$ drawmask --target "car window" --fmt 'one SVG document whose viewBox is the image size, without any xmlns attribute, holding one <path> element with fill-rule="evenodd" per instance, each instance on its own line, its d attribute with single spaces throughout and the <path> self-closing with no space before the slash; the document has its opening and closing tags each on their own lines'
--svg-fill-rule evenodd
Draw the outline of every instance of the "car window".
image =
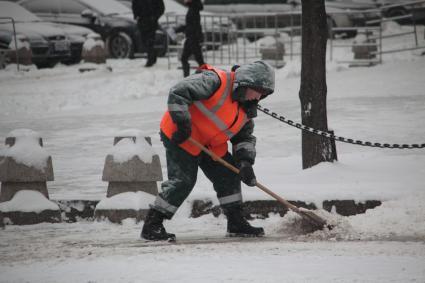
<svg viewBox="0 0 425 283">
<path fill-rule="evenodd" d="M 55 14 L 59 13 L 58 6 L 56 2 L 57 1 L 47 0 L 29 0 L 31 1 L 26 1 L 20 4 L 24 7 L 34 13 L 51 13 Z"/>
<path fill-rule="evenodd" d="M 9 18 L 9 17 L 13 18 L 16 22 L 34 22 L 41 21 L 41 19 L 18 4 L 4 1 L 0 1 L 0 17 L 5 17 Z"/>
<path fill-rule="evenodd" d="M 131 14 L 132 10 L 121 3 L 117 1 L 113 0 L 79 0 L 82 2 L 96 10 L 104 15 L 121 14 Z"/>
<path fill-rule="evenodd" d="M 58 0 L 58 1 L 60 8 L 60 12 L 63 14 L 81 14 L 84 10 L 88 8 L 88 7 L 82 4 L 77 1 L 69 0 Z"/>
</svg>

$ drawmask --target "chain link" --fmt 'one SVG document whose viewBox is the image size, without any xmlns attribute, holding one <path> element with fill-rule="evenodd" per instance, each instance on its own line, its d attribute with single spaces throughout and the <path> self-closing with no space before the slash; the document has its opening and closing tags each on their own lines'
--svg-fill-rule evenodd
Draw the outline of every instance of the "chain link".
<svg viewBox="0 0 425 283">
<path fill-rule="evenodd" d="M 397 149 L 408 149 L 425 148 L 425 143 L 421 144 L 401 144 L 403 145 L 398 144 L 380 143 L 374 143 L 366 141 L 356 140 L 337 136 L 328 132 L 323 131 L 316 129 L 297 123 L 282 116 L 279 116 L 276 112 L 272 112 L 267 108 L 263 108 L 260 104 L 256 107 L 260 111 L 278 120 L 291 126 L 299 129 L 305 131 L 342 142 L 358 145 L 372 147 L 384 148 Z"/>
</svg>

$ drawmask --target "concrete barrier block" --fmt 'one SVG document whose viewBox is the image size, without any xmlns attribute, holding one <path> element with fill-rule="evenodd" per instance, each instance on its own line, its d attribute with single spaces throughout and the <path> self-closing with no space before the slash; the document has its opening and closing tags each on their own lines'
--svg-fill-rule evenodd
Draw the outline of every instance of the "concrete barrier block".
<svg viewBox="0 0 425 283">
<path fill-rule="evenodd" d="M 53 167 L 52 162 L 52 158 L 49 156 L 46 161 L 45 165 L 47 166 L 42 169 L 30 166 L 17 162 L 13 157 L 4 156 L 0 164 L 0 182 L 40 182 L 53 181 L 54 179 Z"/>
<path fill-rule="evenodd" d="M 19 62 L 20 65 L 24 65 L 28 66 L 33 64 L 32 59 L 33 55 L 30 47 L 28 46 L 19 46 L 17 52 L 14 48 L 13 50 L 8 50 L 8 54 L 9 62 L 11 63 L 15 63 L 15 64 Z"/>
<path fill-rule="evenodd" d="M 45 198 L 49 198 L 46 181 L 54 181 L 52 159 L 42 147 L 43 141 L 38 133 L 28 129 L 17 129 L 8 134 L 5 141 L 7 147 L 0 152 L 0 183 L 1 181 L 0 202 L 10 201 L 18 191 L 25 190 L 30 190 L 37 191 L 43 194 Z"/>
<path fill-rule="evenodd" d="M 161 166 L 159 156 L 153 152 L 150 138 L 142 136 L 139 132 L 128 131 L 122 133 L 114 138 L 114 145 L 110 153 L 106 156 L 102 179 L 108 182 L 107 198 L 100 201 L 96 207 L 95 214 L 95 219 L 107 219 L 112 222 L 119 223 L 126 218 L 136 218 L 137 221 L 143 220 L 149 208 L 148 204 L 153 202 L 155 197 L 158 193 L 157 182 L 163 179 Z M 126 201 L 121 200 L 127 197 Z"/>
<path fill-rule="evenodd" d="M 113 155 L 107 155 L 103 172 L 102 180 L 112 182 L 136 182 L 157 181 L 161 181 L 163 177 L 162 174 L 160 162 L 158 154 L 152 157 L 152 163 L 146 163 L 141 160 L 138 156 L 134 156 L 131 160 L 121 163 L 115 161 Z"/>
<path fill-rule="evenodd" d="M 82 59 L 87 63 L 103 64 L 106 63 L 106 58 L 107 54 L 106 52 L 105 45 L 100 35 L 92 33 L 94 34 L 88 34 L 88 39 L 84 42 L 82 52 Z"/>
<path fill-rule="evenodd" d="M 356 37 L 353 42 L 352 51 L 354 54 L 354 59 L 371 59 L 376 58 L 376 54 L 374 54 L 378 49 L 376 40 L 369 37 L 373 34 L 369 33 L 371 32 L 363 31 L 364 32 L 360 31 Z"/>
</svg>

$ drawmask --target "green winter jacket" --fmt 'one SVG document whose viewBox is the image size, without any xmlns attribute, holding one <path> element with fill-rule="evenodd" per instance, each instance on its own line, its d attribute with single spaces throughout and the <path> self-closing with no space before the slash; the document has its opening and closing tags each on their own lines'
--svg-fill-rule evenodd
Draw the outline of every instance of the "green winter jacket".
<svg viewBox="0 0 425 283">
<path fill-rule="evenodd" d="M 189 106 L 195 101 L 208 99 L 216 92 L 220 85 L 220 80 L 218 75 L 213 71 L 206 70 L 185 78 L 170 89 L 168 100 L 169 110 L 170 115 L 174 123 L 179 124 L 186 124 L 189 128 L 191 124 L 191 116 L 189 110 Z M 273 93 L 274 89 L 274 69 L 268 64 L 263 61 L 258 61 L 244 65 L 236 69 L 233 91 L 235 94 L 238 87 L 250 87 L 264 90 L 267 95 Z M 246 123 L 240 131 L 230 140 L 233 146 L 233 152 L 235 160 L 239 162 L 243 160 L 254 164 L 256 153 L 255 149 L 256 137 L 253 135 L 254 125 L 253 119 Z M 235 101 L 243 102 L 243 97 L 232 96 Z"/>
</svg>

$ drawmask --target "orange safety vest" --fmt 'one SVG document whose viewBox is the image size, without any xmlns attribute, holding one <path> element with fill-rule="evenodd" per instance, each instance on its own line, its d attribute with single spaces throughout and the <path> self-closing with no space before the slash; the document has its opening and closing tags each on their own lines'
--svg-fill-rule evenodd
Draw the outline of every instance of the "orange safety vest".
<svg viewBox="0 0 425 283">
<path fill-rule="evenodd" d="M 228 149 L 227 143 L 232 137 L 238 133 L 248 120 L 247 116 L 244 110 L 237 101 L 232 101 L 232 95 L 234 76 L 234 72 L 228 72 L 218 69 L 204 63 L 201 69 L 211 70 L 217 73 L 221 82 L 219 89 L 209 98 L 201 101 L 196 101 L 188 107 L 191 115 L 192 123 L 192 130 L 191 137 L 210 149 L 216 154 L 221 157 L 225 155 Z M 160 126 L 162 132 L 170 139 L 177 128 L 176 124 L 172 120 L 168 110 L 162 118 Z M 189 141 L 186 141 L 178 145 L 192 155 L 196 156 L 200 154 L 200 149 Z"/>
</svg>

